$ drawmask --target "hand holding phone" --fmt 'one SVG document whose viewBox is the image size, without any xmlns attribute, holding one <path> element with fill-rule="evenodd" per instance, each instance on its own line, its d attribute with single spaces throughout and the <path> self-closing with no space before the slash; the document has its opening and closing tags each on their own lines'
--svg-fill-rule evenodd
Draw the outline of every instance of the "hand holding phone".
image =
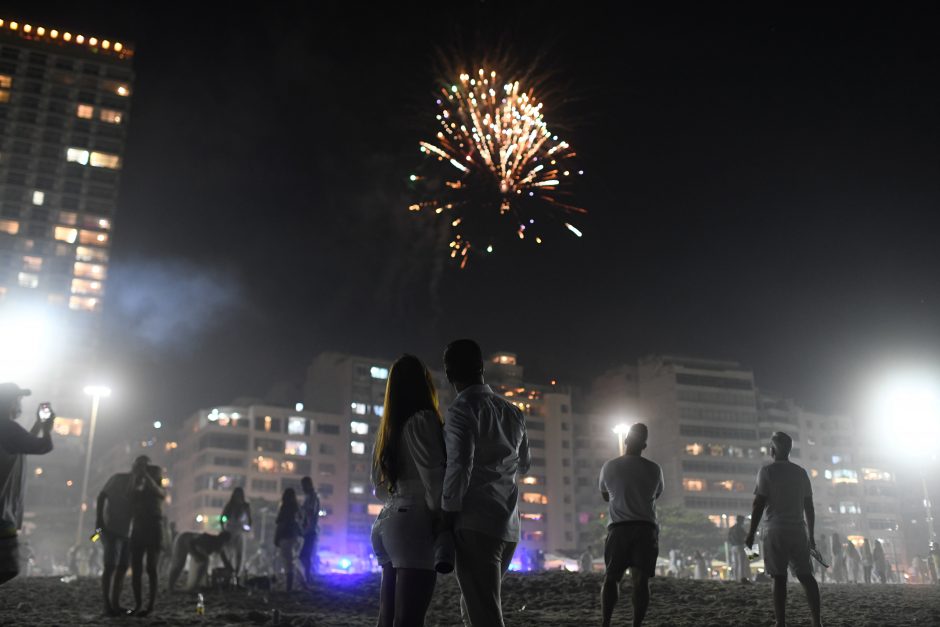
<svg viewBox="0 0 940 627">
<path fill-rule="evenodd" d="M 41 402 L 39 406 L 37 413 L 39 419 L 44 423 L 48 421 L 53 418 L 54 414 L 52 408 L 51 403 L 47 402 Z"/>
</svg>

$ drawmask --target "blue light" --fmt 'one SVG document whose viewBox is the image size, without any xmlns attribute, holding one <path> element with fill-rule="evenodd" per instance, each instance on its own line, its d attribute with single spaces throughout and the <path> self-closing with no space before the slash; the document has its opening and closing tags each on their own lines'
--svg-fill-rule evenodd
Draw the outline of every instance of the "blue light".
<svg viewBox="0 0 940 627">
<path fill-rule="evenodd" d="M 515 560 L 510 563 L 508 570 L 514 572 L 519 572 L 522 570 L 522 566 L 521 561 Z"/>
<path fill-rule="evenodd" d="M 348 558 L 341 558 L 338 563 L 339 568 L 343 570 L 349 570 L 352 565 L 352 561 Z"/>
</svg>

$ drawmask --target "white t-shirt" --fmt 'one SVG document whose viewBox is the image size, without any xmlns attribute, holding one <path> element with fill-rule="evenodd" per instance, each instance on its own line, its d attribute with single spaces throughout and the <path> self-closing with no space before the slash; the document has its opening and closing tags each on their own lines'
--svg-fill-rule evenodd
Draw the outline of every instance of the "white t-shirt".
<svg viewBox="0 0 940 627">
<path fill-rule="evenodd" d="M 804 526 L 804 499 L 812 496 L 812 487 L 806 471 L 801 467 L 787 460 L 774 462 L 761 468 L 758 474 L 755 494 L 764 497 L 767 503 L 765 520 L 768 528 L 799 527 Z"/>
<path fill-rule="evenodd" d="M 662 471 L 659 465 L 638 455 L 625 455 L 607 461 L 601 469 L 599 480 L 600 491 L 610 493 L 608 526 L 613 523 L 632 521 L 644 521 L 657 524 L 655 501 L 663 493 L 664 481 Z"/>
</svg>

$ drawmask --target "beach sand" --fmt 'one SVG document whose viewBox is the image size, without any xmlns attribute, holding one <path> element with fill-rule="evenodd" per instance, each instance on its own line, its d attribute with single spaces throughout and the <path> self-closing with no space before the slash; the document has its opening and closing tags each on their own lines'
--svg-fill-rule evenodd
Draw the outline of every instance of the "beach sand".
<svg viewBox="0 0 940 627">
<path fill-rule="evenodd" d="M 307 627 L 374 626 L 377 613 L 379 575 L 324 577 L 313 592 L 283 592 L 209 591 L 205 593 L 206 615 L 197 617 L 194 593 L 162 594 L 154 616 L 143 618 L 104 618 L 100 613 L 100 590 L 98 580 L 88 578 L 65 584 L 54 578 L 20 578 L 0 587 L 0 625 L 273 625 L 273 609 L 280 610 L 281 624 Z M 770 584 L 740 584 L 655 578 L 652 587 L 652 600 L 646 623 L 651 627 L 740 625 L 773 626 Z M 551 572 L 539 574 L 509 574 L 502 588 L 507 627 L 600 625 L 599 594 L 602 575 Z M 940 586 L 822 585 L 823 623 L 831 627 L 940 626 Z M 427 626 L 460 626 L 457 585 L 453 575 L 441 576 L 428 617 Z M 810 625 L 808 610 L 800 587 L 792 585 L 788 605 L 788 625 L 795 626 Z M 629 586 L 625 584 L 614 618 L 615 625 L 630 625 Z M 129 595 L 129 580 L 124 593 Z"/>
</svg>

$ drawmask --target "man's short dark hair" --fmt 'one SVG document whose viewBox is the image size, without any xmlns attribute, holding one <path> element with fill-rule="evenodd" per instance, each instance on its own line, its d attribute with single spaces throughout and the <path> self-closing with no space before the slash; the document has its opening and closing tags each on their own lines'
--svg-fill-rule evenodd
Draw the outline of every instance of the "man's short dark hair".
<svg viewBox="0 0 940 627">
<path fill-rule="evenodd" d="M 630 426 L 625 441 L 625 446 L 629 448 L 633 448 L 637 446 L 641 447 L 646 445 L 648 438 L 648 427 L 643 423 L 637 422 Z"/>
<path fill-rule="evenodd" d="M 784 458 L 788 457 L 791 451 L 793 442 L 791 437 L 787 434 L 781 431 L 773 432 L 771 439 L 771 442 L 776 452 L 776 456 L 780 458 Z"/>
<path fill-rule="evenodd" d="M 301 480 L 301 485 L 302 489 L 306 491 L 308 487 L 313 491 L 314 487 L 311 477 L 305 475 Z"/>
<path fill-rule="evenodd" d="M 477 342 L 471 339 L 459 339 L 448 344 L 444 353 L 444 362 L 445 370 L 449 380 L 456 382 L 474 381 L 482 375 L 483 369 L 483 361 L 482 350 Z"/>
</svg>

